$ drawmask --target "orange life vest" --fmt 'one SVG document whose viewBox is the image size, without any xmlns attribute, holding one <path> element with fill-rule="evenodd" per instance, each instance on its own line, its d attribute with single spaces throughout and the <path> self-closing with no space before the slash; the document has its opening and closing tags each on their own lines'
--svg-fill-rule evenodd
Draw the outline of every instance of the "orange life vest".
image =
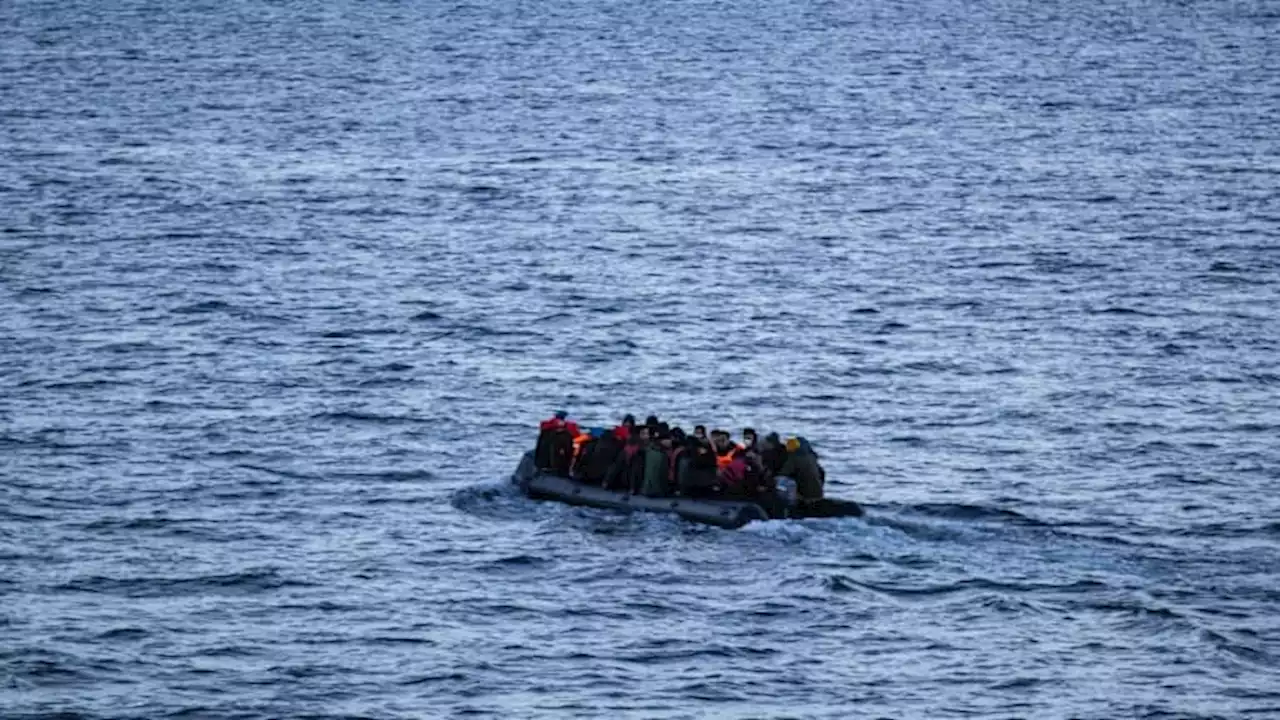
<svg viewBox="0 0 1280 720">
<path fill-rule="evenodd" d="M 726 450 L 722 452 L 718 451 L 716 457 L 717 468 L 722 469 L 726 467 L 741 453 L 746 449 L 740 444 L 734 443 Z"/>
</svg>

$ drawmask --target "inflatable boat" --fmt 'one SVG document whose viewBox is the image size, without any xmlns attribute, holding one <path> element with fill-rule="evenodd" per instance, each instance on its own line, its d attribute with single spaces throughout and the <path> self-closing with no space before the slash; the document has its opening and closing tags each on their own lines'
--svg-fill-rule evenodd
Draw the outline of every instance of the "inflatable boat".
<svg viewBox="0 0 1280 720">
<path fill-rule="evenodd" d="M 863 510 L 857 502 L 825 499 L 809 503 L 788 503 L 781 497 L 762 502 L 675 497 L 651 497 L 606 489 L 569 478 L 541 472 L 536 467 L 533 453 L 529 452 L 521 459 L 511 481 L 532 499 L 559 501 L 568 504 L 630 512 L 639 511 L 674 514 L 691 521 L 732 529 L 740 528 L 750 522 L 781 519 L 856 517 L 863 516 Z"/>
</svg>

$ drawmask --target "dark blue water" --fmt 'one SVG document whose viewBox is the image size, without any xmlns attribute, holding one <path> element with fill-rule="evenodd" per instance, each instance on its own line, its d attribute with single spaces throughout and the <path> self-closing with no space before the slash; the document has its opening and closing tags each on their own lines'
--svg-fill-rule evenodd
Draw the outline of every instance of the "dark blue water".
<svg viewBox="0 0 1280 720">
<path fill-rule="evenodd" d="M 165 3 L 8 0 L 0 11 L 0 718 L 853 717 L 1280 718 L 1280 11 L 1273 2 L 679 2 L 295 2 Z M 824 453 L 832 494 L 868 503 L 866 519 L 757 524 L 737 532 L 530 502 L 504 484 L 540 419 L 559 406 L 595 423 L 652 411 L 681 422 L 802 432 Z"/>
</svg>

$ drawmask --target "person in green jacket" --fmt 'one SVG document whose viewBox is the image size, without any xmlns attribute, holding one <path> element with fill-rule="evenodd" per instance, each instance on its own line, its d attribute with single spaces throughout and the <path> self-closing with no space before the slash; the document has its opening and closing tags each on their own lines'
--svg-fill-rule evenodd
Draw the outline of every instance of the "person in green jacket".
<svg viewBox="0 0 1280 720">
<path fill-rule="evenodd" d="M 786 450 L 786 457 L 776 475 L 790 477 L 796 481 L 797 492 L 802 502 L 811 502 L 823 499 L 823 488 L 825 481 L 825 472 L 820 465 L 816 454 L 804 439 L 793 437 L 787 439 L 785 446 Z"/>
<path fill-rule="evenodd" d="M 670 482 L 669 474 L 670 462 L 671 440 L 669 436 L 660 433 L 658 437 L 652 438 L 645 451 L 644 472 L 641 494 L 650 497 L 663 497 L 670 494 Z"/>
</svg>

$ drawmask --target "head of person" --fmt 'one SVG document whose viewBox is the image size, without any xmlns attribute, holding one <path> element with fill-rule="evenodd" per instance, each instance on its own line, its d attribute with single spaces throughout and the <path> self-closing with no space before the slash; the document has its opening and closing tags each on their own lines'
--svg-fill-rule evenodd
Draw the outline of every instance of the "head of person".
<svg viewBox="0 0 1280 720">
<path fill-rule="evenodd" d="M 634 435 L 642 443 L 647 443 L 650 438 L 649 428 L 646 426 L 638 426 Z"/>
<path fill-rule="evenodd" d="M 626 414 L 622 420 L 621 425 L 629 429 L 634 428 L 636 423 L 634 416 L 630 414 Z"/>
<path fill-rule="evenodd" d="M 722 450 L 728 447 L 730 439 L 730 434 L 723 430 L 716 429 L 711 431 L 710 436 L 712 445 L 718 450 Z"/>
<path fill-rule="evenodd" d="M 770 432 L 763 439 L 763 446 L 768 449 L 776 449 L 781 446 L 781 440 L 779 436 L 776 432 Z"/>
<path fill-rule="evenodd" d="M 707 440 L 707 428 L 703 425 L 696 425 L 693 430 L 693 436 L 701 440 Z"/>
<path fill-rule="evenodd" d="M 745 428 L 742 432 L 743 444 L 748 447 L 752 447 L 756 445 L 757 439 L 756 431 L 752 428 Z"/>
<path fill-rule="evenodd" d="M 677 426 L 670 430 L 670 436 L 674 443 L 678 445 L 682 445 L 685 443 L 686 437 L 685 433 L 682 428 Z"/>
<path fill-rule="evenodd" d="M 568 415 L 567 411 L 563 410 L 557 410 L 554 414 L 555 419 L 562 421 L 566 419 Z"/>
<path fill-rule="evenodd" d="M 660 423 L 656 415 L 648 415 L 645 420 L 645 425 L 651 427 L 655 427 Z"/>
</svg>

